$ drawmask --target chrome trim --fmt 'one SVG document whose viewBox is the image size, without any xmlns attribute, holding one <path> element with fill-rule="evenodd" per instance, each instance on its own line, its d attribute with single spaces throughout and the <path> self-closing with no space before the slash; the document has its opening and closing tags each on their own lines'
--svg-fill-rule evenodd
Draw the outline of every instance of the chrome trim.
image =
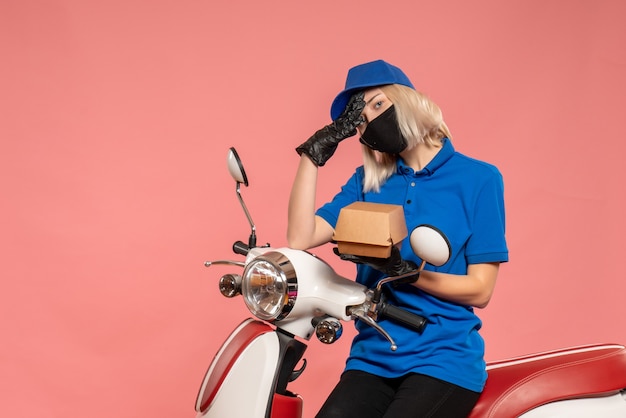
<svg viewBox="0 0 626 418">
<path fill-rule="evenodd" d="M 290 260 L 283 253 L 275 251 L 271 251 L 257 257 L 247 265 L 242 276 L 246 277 L 248 270 L 257 261 L 264 261 L 273 265 L 277 270 L 281 272 L 284 279 L 287 285 L 287 289 L 280 313 L 272 320 L 267 320 L 270 322 L 279 321 L 287 317 L 294 307 L 297 298 L 298 290 L 297 275 L 294 267 Z"/>
</svg>

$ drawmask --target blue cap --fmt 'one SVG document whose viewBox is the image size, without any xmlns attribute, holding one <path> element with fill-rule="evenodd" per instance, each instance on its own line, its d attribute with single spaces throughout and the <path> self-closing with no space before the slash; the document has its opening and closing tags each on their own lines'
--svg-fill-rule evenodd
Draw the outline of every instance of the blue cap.
<svg viewBox="0 0 626 418">
<path fill-rule="evenodd" d="M 345 109 L 351 96 L 355 92 L 366 88 L 390 84 L 398 84 L 414 88 L 411 82 L 401 69 L 382 60 L 378 60 L 359 65 L 350 69 L 348 73 L 344 90 L 337 95 L 332 104 L 330 112 L 332 121 L 337 119 Z"/>
</svg>

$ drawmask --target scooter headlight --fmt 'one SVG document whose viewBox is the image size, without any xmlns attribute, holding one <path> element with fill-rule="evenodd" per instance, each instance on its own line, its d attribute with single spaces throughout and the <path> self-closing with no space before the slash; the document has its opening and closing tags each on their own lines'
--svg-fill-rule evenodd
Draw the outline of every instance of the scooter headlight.
<svg viewBox="0 0 626 418">
<path fill-rule="evenodd" d="M 258 318 L 268 321 L 280 320 L 286 317 L 294 306 L 297 294 L 297 280 L 293 266 L 289 259 L 281 253 L 272 251 L 256 258 L 247 265 L 242 275 L 242 295 L 249 310 Z"/>
</svg>

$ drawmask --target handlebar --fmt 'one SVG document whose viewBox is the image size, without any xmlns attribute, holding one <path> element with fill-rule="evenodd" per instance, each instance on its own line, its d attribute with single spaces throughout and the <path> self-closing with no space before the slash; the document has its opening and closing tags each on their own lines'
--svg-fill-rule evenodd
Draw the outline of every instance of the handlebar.
<svg viewBox="0 0 626 418">
<path fill-rule="evenodd" d="M 425 318 L 421 316 L 405 310 L 396 306 L 383 302 L 379 308 L 379 314 L 395 320 L 400 322 L 410 327 L 420 333 L 422 333 L 427 324 L 427 322 Z"/>
<path fill-rule="evenodd" d="M 241 241 L 238 241 L 233 244 L 233 248 L 232 248 L 234 253 L 246 256 L 250 250 L 250 246 Z"/>
</svg>

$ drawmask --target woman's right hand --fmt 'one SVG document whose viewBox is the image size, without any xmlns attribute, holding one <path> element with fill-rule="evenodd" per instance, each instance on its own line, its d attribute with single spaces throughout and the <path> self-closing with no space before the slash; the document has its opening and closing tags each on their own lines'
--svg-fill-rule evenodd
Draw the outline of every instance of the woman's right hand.
<svg viewBox="0 0 626 418">
<path fill-rule="evenodd" d="M 317 167 L 323 166 L 335 152 L 339 142 L 356 134 L 356 127 L 360 125 L 364 122 L 364 118 L 361 113 L 366 104 L 363 91 L 353 95 L 347 105 L 345 110 L 335 121 L 319 130 L 305 142 L 295 149 L 299 155 L 306 154 Z"/>
</svg>

